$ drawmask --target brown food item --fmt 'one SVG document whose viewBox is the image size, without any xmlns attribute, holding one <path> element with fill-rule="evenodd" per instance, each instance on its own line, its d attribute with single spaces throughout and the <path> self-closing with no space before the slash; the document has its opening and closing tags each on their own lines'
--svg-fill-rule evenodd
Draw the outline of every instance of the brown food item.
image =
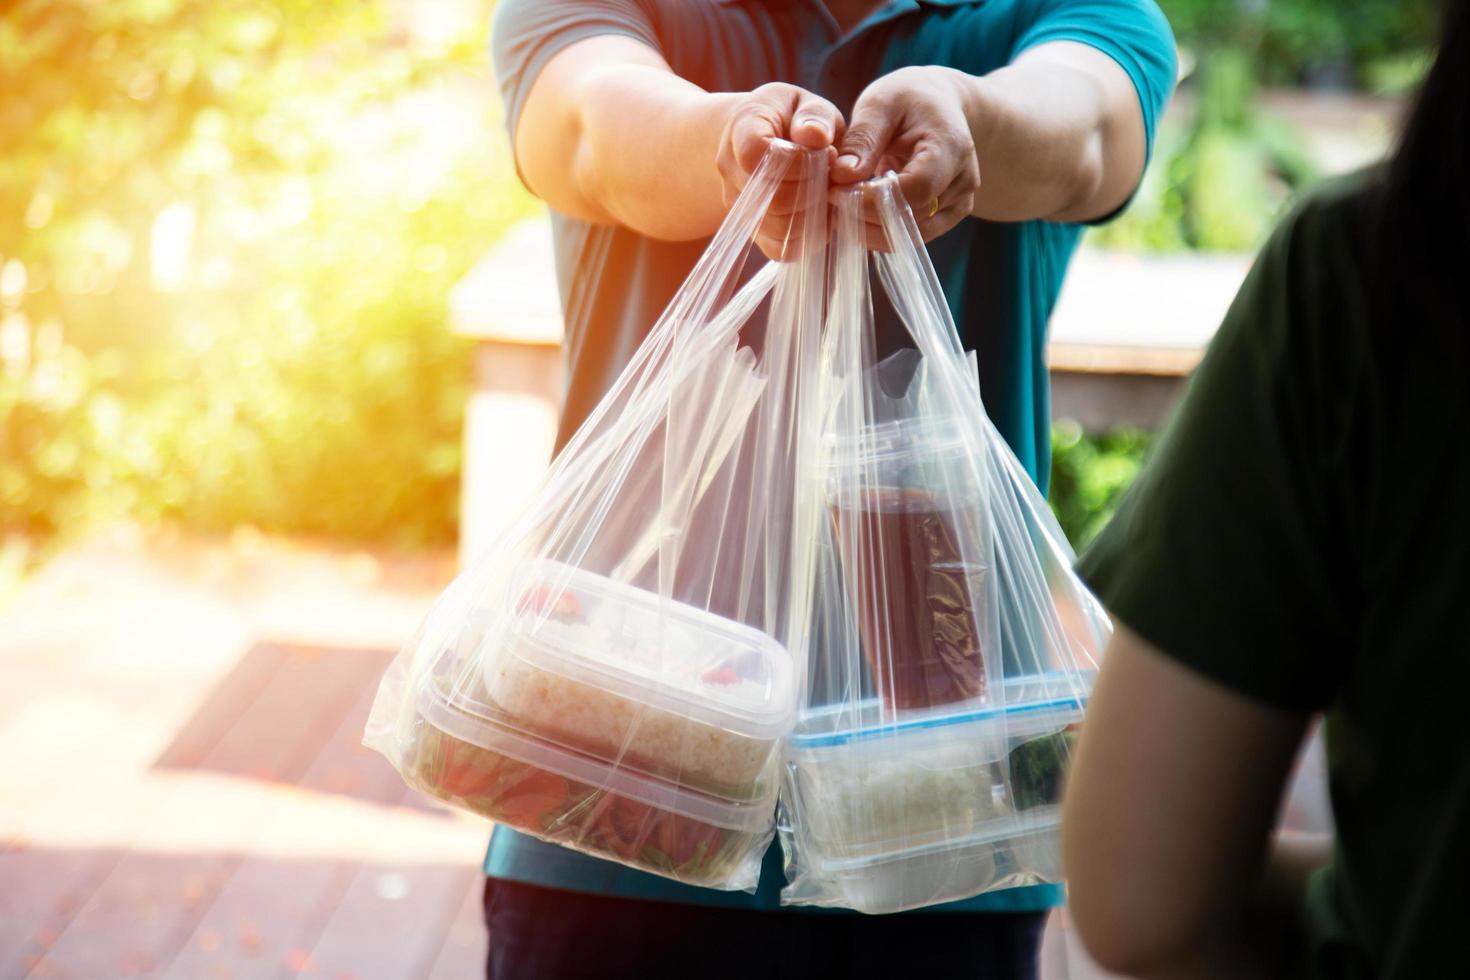
<svg viewBox="0 0 1470 980">
<path fill-rule="evenodd" d="M 417 731 L 413 755 L 405 775 L 416 788 L 496 821 L 540 838 L 668 876 L 687 884 L 719 886 L 750 850 L 755 839 L 751 833 L 723 828 L 621 796 L 460 740 L 424 722 Z"/>
<path fill-rule="evenodd" d="M 877 488 L 831 507 L 846 581 L 856 614 L 861 642 L 879 692 L 887 706 L 898 709 L 925 708 L 978 697 L 985 692 L 986 681 L 977 620 L 971 602 L 974 567 L 965 562 L 959 544 L 965 512 L 943 507 L 932 494 L 924 490 Z"/>
</svg>

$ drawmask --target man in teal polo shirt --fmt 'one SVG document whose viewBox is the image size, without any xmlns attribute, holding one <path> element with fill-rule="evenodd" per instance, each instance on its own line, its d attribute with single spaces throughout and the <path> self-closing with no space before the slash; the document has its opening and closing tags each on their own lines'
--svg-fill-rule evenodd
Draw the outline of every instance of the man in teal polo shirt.
<svg viewBox="0 0 1470 980">
<path fill-rule="evenodd" d="M 1047 320 L 1084 223 L 1105 219 L 1121 208 L 1136 186 L 1176 73 L 1171 33 L 1152 0 L 985 0 L 969 3 L 860 0 L 506 0 L 496 15 L 494 53 L 518 170 L 529 188 L 550 205 L 564 314 L 569 375 L 560 441 L 564 443 L 607 391 L 687 275 L 772 137 L 834 150 L 833 181 L 848 184 L 892 168 L 915 212 L 965 344 L 978 352 L 983 399 L 995 424 L 1043 491 L 1049 464 L 1049 395 L 1043 354 Z M 958 976 L 1032 976 L 1045 910 L 1061 902 L 1056 886 L 1017 888 L 902 916 L 777 914 L 782 877 L 779 848 L 772 846 L 755 896 L 685 886 L 497 828 L 486 861 L 490 976 L 875 975 L 931 969 Z"/>
</svg>

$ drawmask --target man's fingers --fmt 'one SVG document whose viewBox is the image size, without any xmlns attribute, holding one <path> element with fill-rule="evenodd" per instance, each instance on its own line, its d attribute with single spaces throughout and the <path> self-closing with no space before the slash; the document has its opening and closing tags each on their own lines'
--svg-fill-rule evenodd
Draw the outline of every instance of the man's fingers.
<svg viewBox="0 0 1470 980">
<path fill-rule="evenodd" d="M 800 212 L 825 202 L 827 197 L 825 188 L 814 195 L 812 187 L 799 178 L 788 178 L 779 185 L 767 209 L 768 213 L 778 215 L 788 215 Z"/>
<path fill-rule="evenodd" d="M 731 128 L 730 141 L 737 166 L 748 173 L 753 172 L 766 152 L 772 139 L 785 138 L 810 149 L 822 149 L 830 146 L 843 131 L 842 116 L 830 102 L 807 93 L 792 96 L 787 106 L 766 101 L 754 101 L 741 111 Z"/>
<path fill-rule="evenodd" d="M 968 213 L 973 207 L 975 191 L 965 183 L 956 181 L 937 194 L 914 201 L 905 195 L 905 199 L 914 215 L 916 222 L 922 223 L 934 213 L 953 207 L 958 207 Z M 864 220 L 876 222 L 880 221 L 878 201 L 875 195 L 869 195 L 864 202 Z"/>
<path fill-rule="evenodd" d="M 939 237 L 955 227 L 970 213 L 970 209 L 958 203 L 940 209 L 931 217 L 916 215 L 920 236 L 925 243 Z M 864 245 L 869 250 L 886 252 L 892 250 L 890 239 L 884 226 L 878 221 L 863 221 L 862 228 Z"/>
<path fill-rule="evenodd" d="M 802 225 L 801 220 L 788 215 L 776 215 L 768 214 L 762 221 L 758 228 L 756 236 L 758 243 L 762 241 L 770 242 L 788 241 L 800 237 Z"/>
<path fill-rule="evenodd" d="M 934 207 L 934 198 L 921 208 L 911 208 L 923 240 L 927 242 L 946 232 L 974 210 L 974 191 L 957 182 L 938 196 L 938 205 L 931 216 L 930 209 Z M 862 213 L 865 245 L 871 250 L 889 251 L 888 237 L 885 231 L 879 195 L 877 190 L 864 194 Z"/>
<path fill-rule="evenodd" d="M 791 119 L 790 139 L 799 145 L 812 149 L 822 149 L 832 145 L 843 133 L 844 125 L 841 114 L 834 105 L 827 100 L 806 91 L 801 91 Z"/>
<path fill-rule="evenodd" d="M 947 207 L 943 207 L 932 216 L 919 219 L 918 226 L 921 237 L 925 242 L 931 241 L 952 229 L 965 217 L 970 213 L 970 208 L 957 203 Z"/>
<path fill-rule="evenodd" d="M 766 210 L 767 215 L 788 216 L 799 213 L 826 202 L 826 192 L 813 195 L 810 187 L 798 179 L 788 178 L 778 185 Z M 751 175 L 741 172 L 723 174 L 722 188 L 725 207 L 730 207 L 740 192 L 749 181 Z"/>
<path fill-rule="evenodd" d="M 748 179 L 748 175 L 741 168 L 735 154 L 733 132 L 735 120 L 732 119 L 722 137 L 716 157 L 716 167 L 721 179 L 724 206 L 728 209 Z"/>
<path fill-rule="evenodd" d="M 958 176 L 959 162 L 956 155 L 945 151 L 929 142 L 919 146 L 900 172 L 898 177 L 900 193 L 908 202 L 918 217 L 923 217 L 936 199 L 955 183 Z"/>
<path fill-rule="evenodd" d="M 732 126 L 730 142 L 738 169 L 747 174 L 755 170 L 765 153 L 771 139 L 782 136 L 782 121 L 771 107 L 756 103 L 743 110 Z"/>
<path fill-rule="evenodd" d="M 755 237 L 755 244 L 768 258 L 778 261 L 791 261 L 800 255 L 800 240 L 784 229 L 768 230 L 763 227 Z"/>
<path fill-rule="evenodd" d="M 840 183 L 850 183 L 866 179 L 873 176 L 877 162 L 898 128 L 899 112 L 887 99 L 860 99 L 852 114 L 852 120 L 838 145 L 839 156 L 834 167 L 833 178 Z"/>
<path fill-rule="evenodd" d="M 825 221 L 826 213 L 804 210 L 791 214 L 773 214 L 768 212 L 758 227 L 754 241 L 769 258 L 791 260 L 799 255 L 805 238 L 810 233 L 815 233 L 816 229 L 807 224 L 808 221 Z"/>
<path fill-rule="evenodd" d="M 886 252 L 891 251 L 888 236 L 884 227 L 879 221 L 865 220 L 862 224 L 863 243 L 868 250 Z"/>
<path fill-rule="evenodd" d="M 722 196 L 725 207 L 729 208 L 761 163 L 774 138 L 788 139 L 811 149 L 826 149 L 830 159 L 836 154 L 831 142 L 843 133 L 843 120 L 836 108 L 828 101 L 787 83 L 769 83 L 754 91 L 740 102 L 729 121 L 716 156 L 716 167 L 722 181 Z M 769 207 L 773 214 L 792 214 L 807 207 L 794 185 L 800 183 L 790 174 Z"/>
</svg>

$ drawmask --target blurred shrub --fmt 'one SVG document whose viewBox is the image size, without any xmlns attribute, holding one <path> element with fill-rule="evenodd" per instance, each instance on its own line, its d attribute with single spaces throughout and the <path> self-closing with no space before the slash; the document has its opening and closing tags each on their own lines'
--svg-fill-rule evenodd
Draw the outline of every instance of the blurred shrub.
<svg viewBox="0 0 1470 980">
<path fill-rule="evenodd" d="M 468 378 L 467 346 L 447 332 L 447 291 L 509 223 L 530 210 L 505 157 L 483 53 L 483 21 L 433 51 L 406 43 L 405 28 L 389 15 L 404 5 L 340 0 L 232 0 L 216 4 L 176 0 L 34 0 L 11 5 L 0 25 L 0 216 L 0 439 L 0 531 L 42 537 L 118 513 L 212 529 L 245 522 L 276 530 L 409 543 L 452 541 L 456 523 L 460 425 Z"/>
<path fill-rule="evenodd" d="M 1159 0 L 1183 50 L 1182 64 L 1193 69 L 1182 85 L 1194 98 L 1195 112 L 1181 129 L 1165 126 L 1158 134 L 1152 163 L 1128 211 L 1120 219 L 1091 233 L 1090 240 L 1105 247 L 1154 251 L 1189 249 L 1239 251 L 1257 248 L 1293 194 L 1318 175 L 1303 141 L 1286 121 L 1259 110 L 1256 91 L 1261 84 L 1304 84 L 1332 88 L 1360 87 L 1378 93 L 1402 93 L 1412 88 L 1427 66 L 1435 39 L 1437 2 L 1427 0 Z"/>
<path fill-rule="evenodd" d="M 1428 50 L 1433 45 L 1439 0 L 1158 0 L 1181 45 L 1197 53 L 1201 62 L 1219 48 L 1235 47 L 1251 50 L 1257 79 L 1268 84 L 1372 85 L 1377 66 Z"/>
<path fill-rule="evenodd" d="M 1187 249 L 1242 251 L 1258 247 L 1294 191 L 1316 177 L 1316 168 L 1299 136 L 1286 122 L 1258 110 L 1252 58 L 1242 49 L 1223 48 L 1212 52 L 1197 72 L 1195 113 L 1184 133 L 1166 129 L 1156 142 L 1153 162 L 1129 210 L 1117 220 L 1092 232 L 1089 240 L 1106 247 L 1156 251 Z"/>
<path fill-rule="evenodd" d="M 143 447 L 132 441 L 125 420 L 127 408 L 108 387 L 108 368 L 94 364 L 74 348 L 61 346 L 54 332 L 39 343 L 30 364 L 22 372 L 13 369 L 0 376 L 0 509 L 5 519 L 0 531 L 21 533 L 28 538 L 44 539 L 67 527 L 95 517 L 98 508 L 120 504 L 129 492 L 129 456 Z"/>
<path fill-rule="evenodd" d="M 1103 433 L 1088 433 L 1071 420 L 1059 420 L 1052 428 L 1053 459 L 1049 503 L 1076 550 L 1080 552 L 1106 524 L 1113 514 L 1121 496 L 1137 475 L 1153 442 L 1154 433 L 1130 428 L 1119 428 Z"/>
</svg>

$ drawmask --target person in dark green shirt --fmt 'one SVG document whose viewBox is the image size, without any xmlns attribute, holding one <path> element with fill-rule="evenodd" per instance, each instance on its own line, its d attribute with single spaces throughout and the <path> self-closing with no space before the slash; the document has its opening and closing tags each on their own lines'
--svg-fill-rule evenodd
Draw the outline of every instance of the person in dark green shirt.
<svg viewBox="0 0 1470 980">
<path fill-rule="evenodd" d="M 1073 916 L 1085 944 L 1104 965 L 1131 976 L 1435 978 L 1467 975 L 1463 885 L 1470 870 L 1470 761 L 1462 725 L 1470 682 L 1470 451 L 1470 389 L 1464 381 L 1470 364 L 1470 4 L 1451 0 L 1440 52 L 1393 158 L 1386 165 L 1325 186 L 1299 205 L 1265 246 L 1147 467 L 1079 567 L 1119 624 L 1089 706 L 1064 810 L 1064 848 Z M 1335 836 L 1316 840 L 1271 832 L 1285 783 L 1311 717 L 1323 713 Z"/>
<path fill-rule="evenodd" d="M 565 324 L 569 376 L 559 441 L 564 444 L 613 383 L 685 278 L 772 137 L 830 151 L 834 180 L 850 184 L 889 168 L 899 172 L 964 341 L 977 352 L 988 413 L 1043 490 L 1049 462 L 1049 399 L 1043 355 L 1048 317 L 1084 225 L 1119 211 L 1136 186 L 1176 75 L 1173 36 L 1151 0 L 505 0 L 497 9 L 493 49 L 518 171 L 529 188 L 550 206 Z M 945 907 L 946 915 L 892 916 L 892 923 L 840 914 L 777 915 L 782 876 L 780 848 L 771 848 L 756 895 L 688 887 L 497 828 L 486 861 L 492 973 L 521 976 L 617 974 L 706 976 L 767 971 L 810 960 L 810 977 L 882 970 L 887 955 L 949 975 L 1029 976 L 1045 910 L 1061 902 L 1057 886 L 1016 887 Z M 769 254 L 783 230 L 777 216 L 761 244 Z"/>
</svg>

